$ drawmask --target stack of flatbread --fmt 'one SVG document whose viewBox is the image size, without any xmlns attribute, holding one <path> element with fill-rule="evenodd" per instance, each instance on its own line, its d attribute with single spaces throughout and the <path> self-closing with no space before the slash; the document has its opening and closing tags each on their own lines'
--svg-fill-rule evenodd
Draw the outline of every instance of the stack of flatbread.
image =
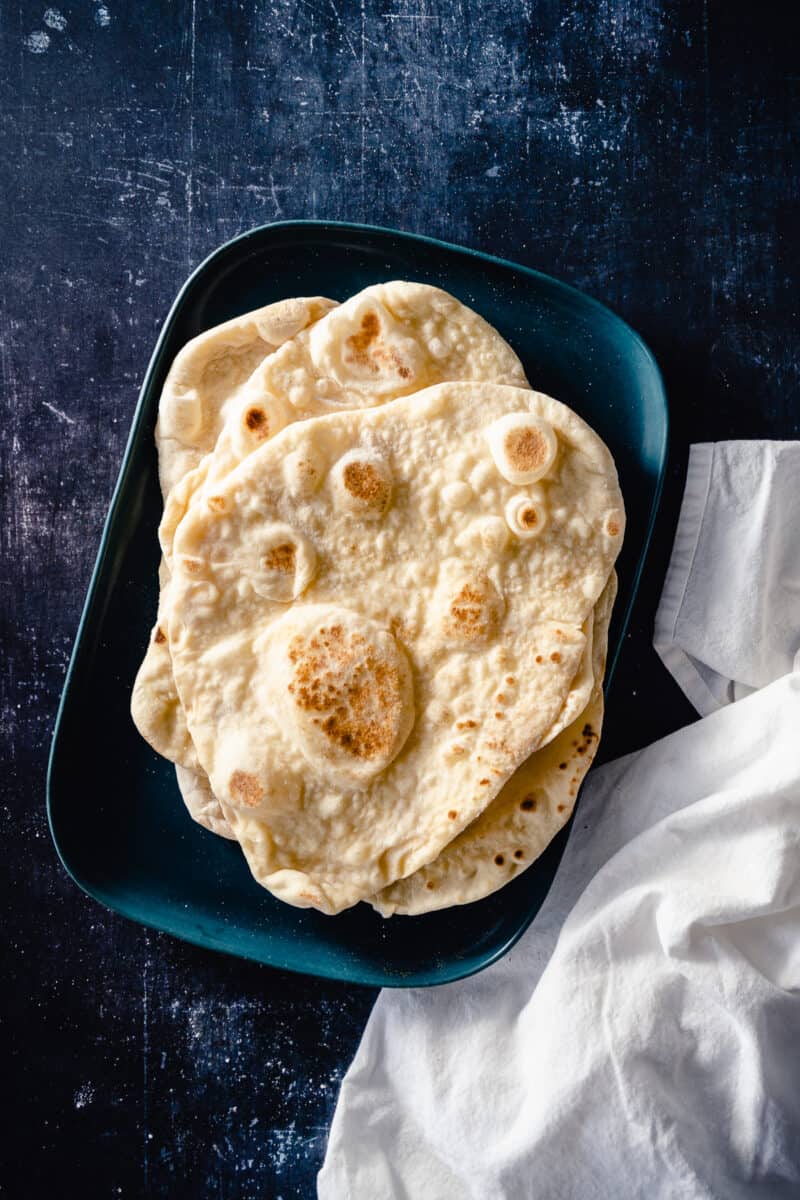
<svg viewBox="0 0 800 1200">
<path fill-rule="evenodd" d="M 567 820 L 598 744 L 603 714 L 602 681 L 624 511 L 613 460 L 605 445 L 572 409 L 531 388 L 512 348 L 478 315 L 439 288 L 393 281 L 370 287 L 340 305 L 321 298 L 287 300 L 247 314 L 196 337 L 178 354 L 163 389 L 156 432 L 163 503 L 159 613 L 132 695 L 133 721 L 153 747 L 176 764 L 178 783 L 191 817 L 215 833 L 238 841 L 257 882 L 288 903 L 335 914 L 365 899 L 382 914 L 415 914 L 480 899 L 511 881 L 535 859 Z"/>
</svg>

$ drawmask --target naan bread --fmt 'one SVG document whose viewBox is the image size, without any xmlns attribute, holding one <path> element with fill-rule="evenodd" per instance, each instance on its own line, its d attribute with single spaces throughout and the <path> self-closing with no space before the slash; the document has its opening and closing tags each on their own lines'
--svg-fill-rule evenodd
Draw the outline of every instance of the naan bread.
<svg viewBox="0 0 800 1200">
<path fill-rule="evenodd" d="M 427 864 L 479 814 L 557 721 L 587 645 L 583 626 L 607 581 L 621 541 L 624 516 L 613 460 L 602 442 L 575 413 L 551 398 L 516 387 L 466 383 L 438 385 L 370 411 L 342 412 L 287 427 L 190 508 L 175 535 L 169 636 L 177 685 L 202 765 L 258 881 L 288 902 L 336 913 Z M 510 414 L 527 418 L 509 429 L 497 424 Z"/>
<path fill-rule="evenodd" d="M 212 790 L 208 777 L 200 765 L 185 723 L 185 715 L 179 705 L 181 721 L 190 749 L 191 759 L 195 764 L 192 770 L 177 764 L 176 773 L 179 787 L 185 803 L 193 819 L 216 834 L 235 840 L 235 836 L 225 817 L 221 806 Z M 594 611 L 583 625 L 587 640 L 578 670 L 556 721 L 542 739 L 542 746 L 553 740 L 587 708 L 596 684 L 594 673 L 597 663 L 597 655 L 592 653 L 593 645 L 592 633 L 595 617 Z M 174 681 L 170 658 L 170 680 L 174 688 Z M 609 590 L 608 585 L 598 604 L 598 608 Z"/>
<path fill-rule="evenodd" d="M 134 723 L 142 736 L 157 752 L 174 763 L 195 769 L 200 765 L 186 725 L 185 717 L 175 686 L 168 638 L 168 601 L 170 585 L 170 572 L 163 557 L 159 566 L 159 596 L 156 622 L 151 632 L 146 652 L 135 679 L 131 697 L 131 712 Z"/>
<path fill-rule="evenodd" d="M 159 534 L 163 552 L 169 561 L 174 531 L 198 489 L 210 490 L 252 452 L 290 423 L 338 410 L 375 407 L 441 382 L 495 382 L 529 388 L 520 360 L 498 332 L 480 316 L 443 290 L 420 283 L 396 281 L 367 287 L 294 337 L 260 365 L 225 405 L 225 416 L 210 454 L 169 497 Z M 307 484 L 303 468 L 297 463 L 287 465 L 286 485 L 299 494 Z"/>
<path fill-rule="evenodd" d="M 200 766 L 198 760 L 197 769 L 190 770 L 180 765 L 176 765 L 176 777 L 183 800 L 193 820 L 211 832 L 230 840 L 235 840 L 235 836 L 224 815 L 217 799 L 212 792 L 208 777 Z"/>
<path fill-rule="evenodd" d="M 212 488 L 246 457 L 291 422 L 337 409 L 375 406 L 443 380 L 485 380 L 528 386 L 521 363 L 506 342 L 484 319 L 440 289 L 422 284 L 397 281 L 369 287 L 317 321 L 323 301 L 290 301 L 284 314 L 275 314 L 276 305 L 204 334 L 180 354 L 164 388 L 158 432 L 162 477 L 176 480 L 166 498 L 159 536 L 166 562 L 170 563 L 174 533 L 197 490 Z M 186 768 L 178 777 L 189 812 L 209 828 L 210 790 L 199 777 L 184 791 L 190 773 L 201 770 L 186 726 L 172 677 L 170 647 L 160 640 L 168 627 L 169 589 L 163 586 L 152 640 L 134 689 L 133 714 L 139 730 L 157 751 Z M 262 353 L 257 369 L 245 380 L 241 369 L 254 357 L 245 332 L 254 336 L 266 326 L 274 338 L 300 316 L 295 307 L 308 305 L 307 323 L 283 348 L 272 370 Z M 287 471 L 288 486 L 303 489 L 302 468 Z M 183 430 L 181 442 L 165 438 L 165 431 Z M 226 826 L 220 811 L 213 822 L 217 832 Z M 342 314 L 334 323 L 328 320 L 335 311 Z M 320 326 L 311 338 L 311 320 Z M 201 449 L 214 450 L 199 460 Z M 241 341 L 231 350 L 233 335 Z"/>
<path fill-rule="evenodd" d="M 501 888 L 538 858 L 571 815 L 581 783 L 597 752 L 603 719 L 603 681 L 608 639 L 608 628 L 617 586 L 616 576 L 613 572 L 595 609 L 593 652 L 594 689 L 588 704 L 558 736 L 536 751 L 516 772 L 474 822 L 449 843 L 432 863 L 381 891 L 372 901 L 372 906 L 384 916 L 396 914 L 415 915 L 482 899 Z"/>
<path fill-rule="evenodd" d="M 368 287 L 340 306 L 312 329 L 298 336 L 258 372 L 258 386 L 265 396 L 288 402 L 296 412 L 314 415 L 323 409 L 373 406 L 448 380 L 492 380 L 526 386 L 525 374 L 515 353 L 488 322 L 443 290 L 415 282 L 393 281 Z"/>
<path fill-rule="evenodd" d="M 230 406 L 235 403 L 242 387 L 259 364 L 295 335 L 318 320 L 335 307 L 335 302 L 321 297 L 283 300 L 244 314 L 204 332 L 189 341 L 177 355 L 168 374 L 160 399 L 156 435 L 159 463 L 159 478 L 163 497 L 215 447 Z"/>
<path fill-rule="evenodd" d="M 228 412 L 251 373 L 278 346 L 335 307 L 335 302 L 321 297 L 284 300 L 253 311 L 204 332 L 188 342 L 176 356 L 161 393 L 156 431 L 160 483 L 166 507 L 178 521 L 181 515 L 178 506 L 187 493 L 186 479 L 194 480 L 194 470 L 216 443 Z M 200 770 L 174 684 L 168 640 L 169 568 L 163 558 L 159 570 L 159 598 L 157 616 L 143 661 L 135 681 L 131 701 L 132 717 L 140 733 L 158 753 L 189 770 Z"/>
</svg>

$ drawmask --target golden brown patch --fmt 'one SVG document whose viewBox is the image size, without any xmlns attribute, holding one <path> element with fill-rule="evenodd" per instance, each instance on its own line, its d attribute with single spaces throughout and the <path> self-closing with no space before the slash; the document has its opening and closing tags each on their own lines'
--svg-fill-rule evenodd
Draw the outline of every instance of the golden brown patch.
<svg viewBox="0 0 800 1200">
<path fill-rule="evenodd" d="M 474 581 L 463 584 L 451 602 L 444 623 L 444 631 L 447 636 L 460 642 L 471 643 L 485 642 L 496 631 L 499 615 L 499 598 L 494 587 L 486 576 L 479 576 Z"/>
<path fill-rule="evenodd" d="M 351 461 L 345 465 L 342 475 L 342 482 L 349 493 L 356 499 L 373 508 L 384 508 L 388 502 L 389 494 L 389 488 L 386 481 L 374 465 L 368 462 Z"/>
<path fill-rule="evenodd" d="M 359 760 L 386 756 L 391 753 L 400 723 L 402 703 L 402 678 L 397 666 L 384 658 L 357 632 L 346 632 L 341 624 L 334 624 L 307 638 L 296 636 L 290 644 L 288 656 L 295 669 L 289 691 L 300 709 L 321 714 L 314 721 L 332 742 Z"/>
<path fill-rule="evenodd" d="M 505 681 L 507 685 L 512 686 L 517 682 L 513 676 L 507 676 Z"/>
<path fill-rule="evenodd" d="M 534 506 L 529 506 L 518 510 L 517 518 L 521 526 L 526 529 L 534 529 L 539 523 L 539 514 Z"/>
<path fill-rule="evenodd" d="M 473 729 L 477 727 L 477 723 L 470 719 L 456 722 L 456 728 L 460 730 L 469 729 Z"/>
<path fill-rule="evenodd" d="M 184 557 L 182 561 L 185 570 L 191 574 L 196 574 L 202 572 L 202 562 L 198 559 L 188 557 Z"/>
<path fill-rule="evenodd" d="M 263 798 L 264 792 L 256 777 L 241 770 L 235 770 L 231 776 L 229 782 L 229 789 L 233 800 L 248 807 L 256 807 Z"/>
<path fill-rule="evenodd" d="M 153 639 L 155 644 L 161 644 L 165 643 L 167 639 L 160 626 L 157 626 L 155 634 Z"/>
<path fill-rule="evenodd" d="M 359 332 L 348 337 L 347 344 L 352 351 L 353 360 L 363 365 L 371 365 L 368 352 L 371 345 L 378 337 L 380 330 L 380 325 L 377 315 L 373 312 L 368 312 L 363 315 Z"/>
<path fill-rule="evenodd" d="M 523 472 L 534 471 L 540 469 L 548 459 L 549 446 L 547 440 L 540 430 L 528 427 L 512 429 L 507 434 L 504 443 L 504 447 L 509 463 L 515 470 Z"/>
<path fill-rule="evenodd" d="M 428 881 L 426 884 L 426 888 L 429 890 L 434 890 L 436 886 L 435 882 L 433 881 Z"/>
<path fill-rule="evenodd" d="M 207 499 L 208 507 L 215 511 L 221 512 L 225 510 L 226 504 L 224 497 L 220 496 L 212 496 Z"/>
<path fill-rule="evenodd" d="M 291 574 L 295 570 L 296 556 L 296 547 L 294 543 L 286 542 L 273 547 L 262 560 L 264 568 L 287 574 Z"/>
<path fill-rule="evenodd" d="M 614 513 L 607 518 L 606 525 L 606 532 L 611 537 L 615 537 L 619 534 L 621 526 L 619 520 Z"/>
<path fill-rule="evenodd" d="M 478 782 L 480 786 L 488 786 L 490 782 L 489 779 L 482 779 Z"/>
<path fill-rule="evenodd" d="M 567 806 L 563 804 L 559 804 L 557 807 L 557 811 L 559 812 L 563 812 L 565 811 Z"/>
<path fill-rule="evenodd" d="M 456 810 L 450 810 L 448 813 L 448 817 L 451 821 L 457 819 L 458 813 Z"/>
<path fill-rule="evenodd" d="M 393 366 L 402 379 L 410 379 L 411 371 L 403 362 L 395 349 L 382 346 L 379 341 L 380 333 L 380 323 L 376 312 L 366 312 L 362 318 L 360 330 L 346 339 L 346 344 L 351 353 L 349 360 L 378 374 L 382 364 Z"/>
<path fill-rule="evenodd" d="M 540 664 L 544 661 L 541 655 L 537 655 L 535 659 L 536 663 Z"/>
<path fill-rule="evenodd" d="M 495 719 L 500 720 L 504 720 L 506 715 L 502 712 L 498 711 L 493 715 L 495 715 Z"/>
<path fill-rule="evenodd" d="M 561 662 L 561 656 L 559 652 L 553 652 L 550 656 L 550 661 L 557 664 Z"/>
<path fill-rule="evenodd" d="M 258 435 L 261 440 L 266 439 L 269 435 L 269 423 L 267 414 L 263 409 L 256 407 L 251 407 L 246 412 L 244 416 L 244 421 L 245 425 L 250 432 Z"/>
</svg>

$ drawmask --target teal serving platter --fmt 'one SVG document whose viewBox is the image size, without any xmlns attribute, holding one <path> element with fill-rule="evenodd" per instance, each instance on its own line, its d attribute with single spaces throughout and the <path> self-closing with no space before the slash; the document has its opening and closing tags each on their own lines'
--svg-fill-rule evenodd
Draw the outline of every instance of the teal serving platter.
<svg viewBox="0 0 800 1200">
<path fill-rule="evenodd" d="M 639 336 L 609 309 L 571 287 L 528 268 L 424 237 L 374 227 L 330 222 L 283 222 L 254 229 L 219 248 L 196 269 L 180 292 L 164 324 L 144 380 L 73 651 L 54 732 L 48 775 L 48 812 L 53 839 L 66 870 L 84 891 L 122 915 L 195 944 L 285 969 L 364 985 L 415 986 L 442 984 L 474 973 L 501 957 L 517 941 L 544 902 L 566 842 L 566 831 L 517 879 L 487 900 L 425 916 L 382 919 L 364 903 L 334 918 L 278 902 L 253 881 L 238 846 L 193 824 L 182 802 L 172 766 L 155 754 L 138 735 L 129 715 L 130 692 L 156 610 L 160 504 L 154 436 L 159 394 L 174 355 L 193 335 L 243 312 L 287 296 L 322 294 L 341 300 L 370 284 L 394 278 L 420 281 L 445 288 L 488 319 L 514 347 L 533 386 L 571 405 L 604 438 L 616 460 L 629 520 L 619 566 L 619 595 L 611 631 L 608 679 L 613 671 L 641 575 L 659 501 L 667 451 L 668 417 L 665 393 L 656 362 Z"/>
</svg>

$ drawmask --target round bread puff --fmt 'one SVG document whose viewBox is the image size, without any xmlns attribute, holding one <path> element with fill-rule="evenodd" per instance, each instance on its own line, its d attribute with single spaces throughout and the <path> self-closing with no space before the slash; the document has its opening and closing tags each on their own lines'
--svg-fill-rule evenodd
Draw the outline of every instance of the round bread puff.
<svg viewBox="0 0 800 1200">
<path fill-rule="evenodd" d="M 392 884 L 371 900 L 372 906 L 385 917 L 396 914 L 415 915 L 483 899 L 511 881 L 536 860 L 571 816 L 579 788 L 598 749 L 604 710 L 602 684 L 605 668 L 609 623 L 617 586 L 616 573 L 612 573 L 595 609 L 593 660 L 594 687 L 589 702 L 575 719 L 554 739 L 535 752 L 514 774 L 483 812 L 442 850 L 438 858 L 410 876 Z M 457 812 L 458 802 L 454 797 L 452 812 Z"/>
<path fill-rule="evenodd" d="M 367 412 L 342 412 L 290 426 L 246 460 L 215 491 L 224 503 L 216 509 L 196 501 L 176 531 L 170 637 L 177 686 L 199 756 L 258 881 L 289 902 L 335 913 L 428 863 L 487 805 L 513 771 L 541 742 L 560 714 L 587 642 L 582 627 L 606 582 L 621 542 L 623 508 L 613 461 L 603 443 L 575 413 L 549 397 L 511 386 L 462 383 L 440 385 Z M 351 616 L 357 638 L 376 625 L 407 654 L 413 674 L 415 724 L 392 758 L 356 787 L 342 787 L 286 718 L 287 708 L 304 700 L 330 727 L 331 737 L 354 732 L 356 758 L 363 752 L 363 729 L 343 726 L 339 711 L 367 712 L 373 699 L 336 696 L 337 670 L 311 670 L 307 680 L 293 676 L 297 661 L 323 660 L 319 639 L 348 637 Z M 485 434 L 489 424 L 509 412 L 531 412 L 554 427 L 560 448 L 550 474 L 538 484 L 550 513 L 546 533 L 534 540 L 515 539 L 502 515 L 513 487 L 496 471 Z M 360 447 L 366 463 L 381 459 L 392 481 L 392 501 L 379 520 L 361 521 L 338 503 L 329 478 L 340 458 Z M 294 603 L 271 602 L 260 589 L 263 547 L 273 547 L 276 522 L 315 547 L 316 572 Z M 310 496 L 294 497 L 285 485 L 284 463 L 298 453 L 321 463 L 322 479 Z M 440 501 L 443 488 L 468 477 L 473 501 L 456 510 Z M 315 629 L 304 640 L 295 623 L 306 605 L 318 606 Z M 604 523 L 609 510 L 617 514 L 612 538 Z M 453 794 L 461 798 L 457 819 L 449 817 Z M 387 689 L 387 703 L 397 703 L 397 689 Z"/>
<path fill-rule="evenodd" d="M 369 287 L 341 305 L 342 319 L 326 322 L 336 308 L 330 300 L 291 301 L 271 306 L 201 335 L 180 352 L 164 387 L 157 431 L 162 487 L 172 481 L 158 533 L 163 553 L 169 565 L 175 529 L 198 491 L 212 507 L 216 483 L 286 424 L 334 409 L 374 406 L 442 380 L 488 380 L 528 386 L 519 358 L 491 325 L 448 293 L 429 285 L 396 281 Z M 138 729 L 156 750 L 191 771 L 200 769 L 172 679 L 169 646 L 155 641 L 168 626 L 169 591 L 162 587 L 156 626 L 134 691 L 133 712 Z M 297 335 L 272 372 L 263 351 L 258 358 L 248 338 L 284 335 L 291 329 Z M 306 460 L 286 463 L 286 486 L 298 496 L 315 486 L 313 465 Z M 206 793 L 202 781 L 194 779 L 186 805 L 193 812 L 196 797 Z M 307 322 L 292 329 L 301 315 L 298 305 L 308 305 Z M 261 363 L 248 378 L 242 373 L 247 362 Z M 322 324 L 312 340 L 310 323 Z M 370 511 L 354 497 L 354 508 Z"/>
</svg>

